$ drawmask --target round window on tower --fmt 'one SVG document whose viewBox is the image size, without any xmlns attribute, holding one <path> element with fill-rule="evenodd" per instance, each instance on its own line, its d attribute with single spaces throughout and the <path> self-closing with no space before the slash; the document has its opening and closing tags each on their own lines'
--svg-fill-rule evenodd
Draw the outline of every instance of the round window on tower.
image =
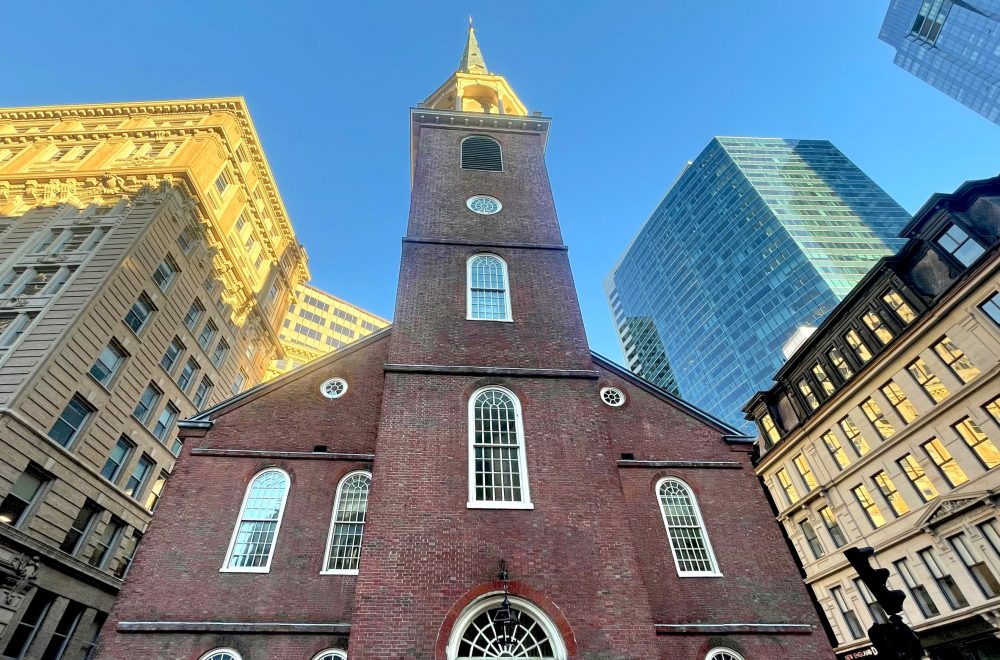
<svg viewBox="0 0 1000 660">
<path fill-rule="evenodd" d="M 330 399 L 335 399 L 344 395 L 349 387 L 345 379 L 339 378 L 332 378 L 327 380 L 321 385 L 320 390 L 323 396 Z"/>
<path fill-rule="evenodd" d="M 600 390 L 600 398 L 608 405 L 614 407 L 619 407 L 623 405 L 625 401 L 625 395 L 620 389 L 612 387 L 605 387 Z"/>
<path fill-rule="evenodd" d="M 484 195 L 475 195 L 467 199 L 466 205 L 472 211 L 478 214 L 485 215 L 492 215 L 497 213 L 502 209 L 502 205 L 500 201 L 492 196 Z"/>
</svg>

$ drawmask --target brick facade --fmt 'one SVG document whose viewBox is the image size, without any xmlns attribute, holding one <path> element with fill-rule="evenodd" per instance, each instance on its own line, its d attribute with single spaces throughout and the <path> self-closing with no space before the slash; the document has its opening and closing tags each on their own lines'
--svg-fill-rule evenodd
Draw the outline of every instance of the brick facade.
<svg viewBox="0 0 1000 660">
<path fill-rule="evenodd" d="M 638 380 L 589 351 L 543 161 L 546 119 L 413 110 L 415 161 L 412 204 L 393 327 L 209 411 L 189 425 L 184 454 L 132 569 L 97 656 L 105 660 L 160 656 L 195 660 L 214 647 L 233 647 L 245 660 L 310 658 L 322 648 L 348 649 L 351 660 L 406 658 L 446 660 L 453 626 L 480 597 L 499 592 L 498 561 L 510 567 L 509 593 L 542 612 L 562 639 L 566 657 L 596 659 L 699 658 L 722 645 L 747 657 L 817 658 L 833 655 L 755 476 L 746 447 L 722 424 Z M 519 399 L 532 509 L 469 508 L 469 399 L 478 389 L 495 384 L 510 390 Z M 220 573 L 247 483 L 265 467 L 280 467 L 292 480 L 269 573 Z M 678 578 L 655 491 L 660 477 L 681 477 L 695 492 L 723 576 Z M 358 575 L 321 575 L 335 492 L 342 476 L 359 468 L 373 471 Z M 479 252 L 497 253 L 509 264 L 512 323 L 466 320 L 466 260 Z M 503 172 L 461 170 L 460 142 L 472 134 L 490 135 L 503 146 Z M 491 194 L 505 205 L 496 216 L 475 215 L 464 204 L 472 194 Z M 331 401 L 319 395 L 320 384 L 333 376 L 349 381 L 347 394 Z M 600 400 L 599 389 L 609 384 L 625 392 L 626 404 L 613 408 Z"/>
</svg>

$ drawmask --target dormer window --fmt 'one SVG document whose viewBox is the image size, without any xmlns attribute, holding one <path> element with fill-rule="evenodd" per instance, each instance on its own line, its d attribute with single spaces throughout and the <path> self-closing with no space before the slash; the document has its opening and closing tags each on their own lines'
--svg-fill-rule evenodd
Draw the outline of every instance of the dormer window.
<svg viewBox="0 0 1000 660">
<path fill-rule="evenodd" d="M 984 248 L 961 228 L 954 224 L 950 224 L 943 234 L 936 240 L 937 244 L 962 264 L 967 267 L 976 261 L 984 252 Z"/>
</svg>

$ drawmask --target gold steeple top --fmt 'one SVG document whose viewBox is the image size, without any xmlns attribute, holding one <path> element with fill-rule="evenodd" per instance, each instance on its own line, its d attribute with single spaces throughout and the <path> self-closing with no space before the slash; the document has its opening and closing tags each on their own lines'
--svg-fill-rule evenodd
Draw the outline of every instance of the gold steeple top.
<svg viewBox="0 0 1000 660">
<path fill-rule="evenodd" d="M 520 116 L 527 116 L 527 110 L 503 76 L 489 72 L 487 68 L 479 46 L 470 15 L 466 45 L 458 68 L 447 81 L 424 102 L 423 106 L 434 109 L 493 114 L 502 114 Z"/>
</svg>

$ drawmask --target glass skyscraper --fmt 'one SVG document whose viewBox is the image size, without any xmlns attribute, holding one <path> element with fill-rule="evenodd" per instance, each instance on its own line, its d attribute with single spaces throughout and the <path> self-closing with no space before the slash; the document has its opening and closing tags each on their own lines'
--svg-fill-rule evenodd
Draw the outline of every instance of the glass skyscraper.
<svg viewBox="0 0 1000 660">
<path fill-rule="evenodd" d="M 843 298 L 881 256 L 893 253 L 905 242 L 895 237 L 911 216 L 828 141 L 720 137 L 714 139 L 693 163 L 689 163 L 603 283 L 626 361 L 632 371 L 740 428 L 750 429 L 739 411 L 754 392 L 767 388 L 784 359 L 781 348 L 800 326 L 815 324 Z"/>
<path fill-rule="evenodd" d="M 894 63 L 944 92 L 995 123 L 1000 124 L 1000 0 L 892 0 L 878 37 L 896 49 Z"/>
</svg>

